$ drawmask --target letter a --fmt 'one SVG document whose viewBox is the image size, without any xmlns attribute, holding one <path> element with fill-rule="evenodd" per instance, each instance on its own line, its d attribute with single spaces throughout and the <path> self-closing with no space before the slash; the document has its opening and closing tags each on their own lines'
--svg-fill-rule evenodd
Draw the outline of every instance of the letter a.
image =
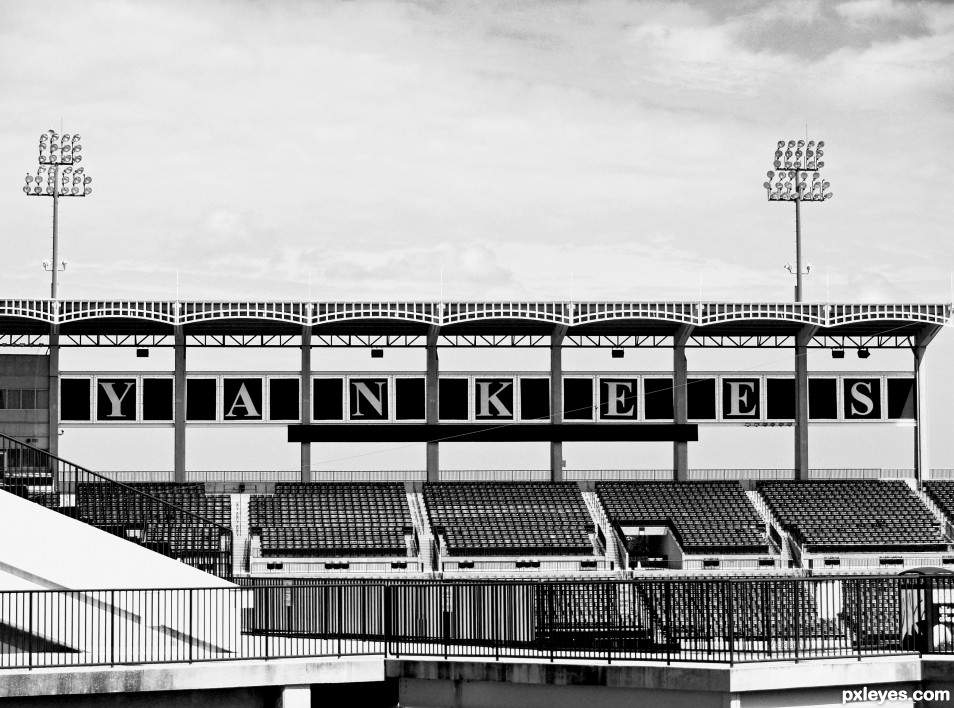
<svg viewBox="0 0 954 708">
<path fill-rule="evenodd" d="M 254 403 L 244 383 L 242 383 L 233 403 L 225 417 L 238 417 L 234 412 L 236 408 L 245 408 L 245 413 L 243 417 L 259 417 L 259 414 L 254 405 Z"/>
</svg>

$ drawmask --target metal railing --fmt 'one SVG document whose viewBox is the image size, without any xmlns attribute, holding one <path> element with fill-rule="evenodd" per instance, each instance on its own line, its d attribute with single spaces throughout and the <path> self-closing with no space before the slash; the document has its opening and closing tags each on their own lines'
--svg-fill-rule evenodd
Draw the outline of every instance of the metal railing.
<svg viewBox="0 0 954 708">
<path fill-rule="evenodd" d="M 392 301 L 365 302 L 181 301 L 0 299 L 0 314 L 56 324 L 107 317 L 129 318 L 176 325 L 232 319 L 270 320 L 293 325 L 319 325 L 330 322 L 366 319 L 419 322 L 438 326 L 494 319 L 518 319 L 572 326 L 617 320 L 650 319 L 700 326 L 726 322 L 762 319 L 777 320 L 831 327 L 854 322 L 891 321 L 917 322 L 944 325 L 950 321 L 951 303 L 832 303 L 673 301 L 624 302 L 614 301 L 569 302 L 563 301 L 398 302 Z"/>
<path fill-rule="evenodd" d="M 233 534 L 229 526 L 222 525 L 149 493 L 90 471 L 0 433 L 0 488 L 53 510 L 222 578 L 231 579 Z"/>
<path fill-rule="evenodd" d="M 0 591 L 0 668 L 161 663 L 356 655 L 512 658 L 555 660 L 701 662 L 735 663 L 918 654 L 954 654 L 951 611 L 954 606 L 954 575 L 873 577 L 505 581 L 412 581 L 400 582 L 286 579 L 239 579 L 239 587 L 182 589 Z"/>
<path fill-rule="evenodd" d="M 260 483 L 301 481 L 301 470 L 191 470 L 186 473 L 186 482 Z M 694 481 L 779 480 L 794 480 L 794 468 L 695 468 L 689 470 L 689 480 Z M 672 468 L 651 469 L 612 469 L 590 470 L 566 469 L 563 476 L 565 481 L 669 481 L 675 479 Z M 330 470 L 316 469 L 311 472 L 315 480 L 326 481 L 426 481 L 426 470 Z M 441 470 L 441 481 L 546 481 L 550 479 L 551 471 L 543 469 L 525 470 Z M 812 480 L 869 479 L 914 479 L 914 468 L 812 468 L 808 478 Z M 104 471 L 99 474 L 113 480 L 128 483 L 174 481 L 174 473 L 170 470 L 146 471 Z M 930 471 L 929 479 L 954 479 L 954 468 L 935 468 Z"/>
</svg>

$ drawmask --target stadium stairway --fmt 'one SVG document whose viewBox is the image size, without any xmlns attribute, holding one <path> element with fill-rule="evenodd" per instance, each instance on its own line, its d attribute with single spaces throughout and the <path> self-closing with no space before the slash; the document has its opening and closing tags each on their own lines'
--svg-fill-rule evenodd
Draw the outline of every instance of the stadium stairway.
<svg viewBox="0 0 954 708">
<path fill-rule="evenodd" d="M 435 566 L 435 558 L 434 539 L 421 492 L 409 491 L 407 494 L 412 520 L 418 540 L 418 553 L 425 572 L 432 572 Z"/>
<path fill-rule="evenodd" d="M 235 493 L 230 495 L 231 499 L 231 523 L 233 531 L 233 544 L 232 549 L 233 559 L 233 576 L 244 575 L 248 573 L 248 562 L 250 546 L 249 529 L 249 493 Z"/>
<path fill-rule="evenodd" d="M 605 539 L 604 557 L 614 562 L 616 568 L 625 568 L 626 564 L 616 534 L 612 529 L 604 510 L 595 491 L 586 491 L 585 487 L 581 484 L 581 492 L 597 532 L 602 531 Z"/>
</svg>

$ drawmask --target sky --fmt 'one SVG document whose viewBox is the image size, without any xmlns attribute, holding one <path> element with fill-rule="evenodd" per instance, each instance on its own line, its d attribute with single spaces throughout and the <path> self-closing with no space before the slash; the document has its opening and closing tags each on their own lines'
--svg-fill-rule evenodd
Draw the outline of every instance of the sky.
<svg viewBox="0 0 954 708">
<path fill-rule="evenodd" d="M 61 298 L 322 300 L 676 300 L 789 301 L 793 296 L 794 216 L 791 204 L 768 203 L 762 186 L 778 139 L 822 139 L 833 200 L 803 206 L 806 301 L 951 301 L 954 246 L 947 234 L 954 212 L 945 165 L 954 146 L 954 3 L 877 0 L 693 2 L 239 2 L 141 2 L 94 0 L 88 2 L 0 3 L 0 237 L 4 248 L 3 298 L 47 298 L 50 278 L 40 264 L 51 257 L 51 200 L 23 195 L 24 174 L 36 172 L 38 136 L 46 130 L 82 135 L 84 167 L 93 180 L 89 198 L 63 200 L 60 211 Z M 945 388 L 931 405 L 936 427 L 954 416 Z M 934 344 L 938 385 L 952 337 L 946 329 Z M 954 445 L 941 440 L 939 450 L 954 467 Z"/>
</svg>

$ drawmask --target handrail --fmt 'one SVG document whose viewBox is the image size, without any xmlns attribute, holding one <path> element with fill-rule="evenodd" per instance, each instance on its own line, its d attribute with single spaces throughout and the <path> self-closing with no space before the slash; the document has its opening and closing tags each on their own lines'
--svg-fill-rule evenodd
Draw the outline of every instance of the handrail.
<svg viewBox="0 0 954 708">
<path fill-rule="evenodd" d="M 435 657 L 476 657 L 488 662 L 503 659 L 573 659 L 591 662 L 642 661 L 733 663 L 906 655 L 954 654 L 948 635 L 931 630 L 954 601 L 954 574 L 908 575 L 874 576 L 594 579 L 407 580 L 401 581 L 283 578 L 237 579 L 238 587 L 209 588 L 0 591 L 0 617 L 9 651 L 0 652 L 0 669 L 51 666 L 113 665 L 356 655 Z"/>
<path fill-rule="evenodd" d="M 0 432 L 0 487 L 14 494 L 128 540 L 136 542 L 169 557 L 182 561 L 228 580 L 232 579 L 232 554 L 233 534 L 231 528 L 130 485 L 113 480 Z M 111 519 L 114 523 L 97 524 L 87 516 L 82 492 L 90 489 L 83 485 L 95 485 L 123 500 L 122 511 L 127 518 Z M 215 550 L 189 550 L 178 554 L 171 543 L 184 529 L 201 529 L 213 532 L 218 545 Z M 172 537 L 164 538 L 162 525 L 176 525 Z M 156 512 L 159 519 L 148 519 L 147 512 Z M 141 534 L 137 539 L 135 530 Z"/>
</svg>

